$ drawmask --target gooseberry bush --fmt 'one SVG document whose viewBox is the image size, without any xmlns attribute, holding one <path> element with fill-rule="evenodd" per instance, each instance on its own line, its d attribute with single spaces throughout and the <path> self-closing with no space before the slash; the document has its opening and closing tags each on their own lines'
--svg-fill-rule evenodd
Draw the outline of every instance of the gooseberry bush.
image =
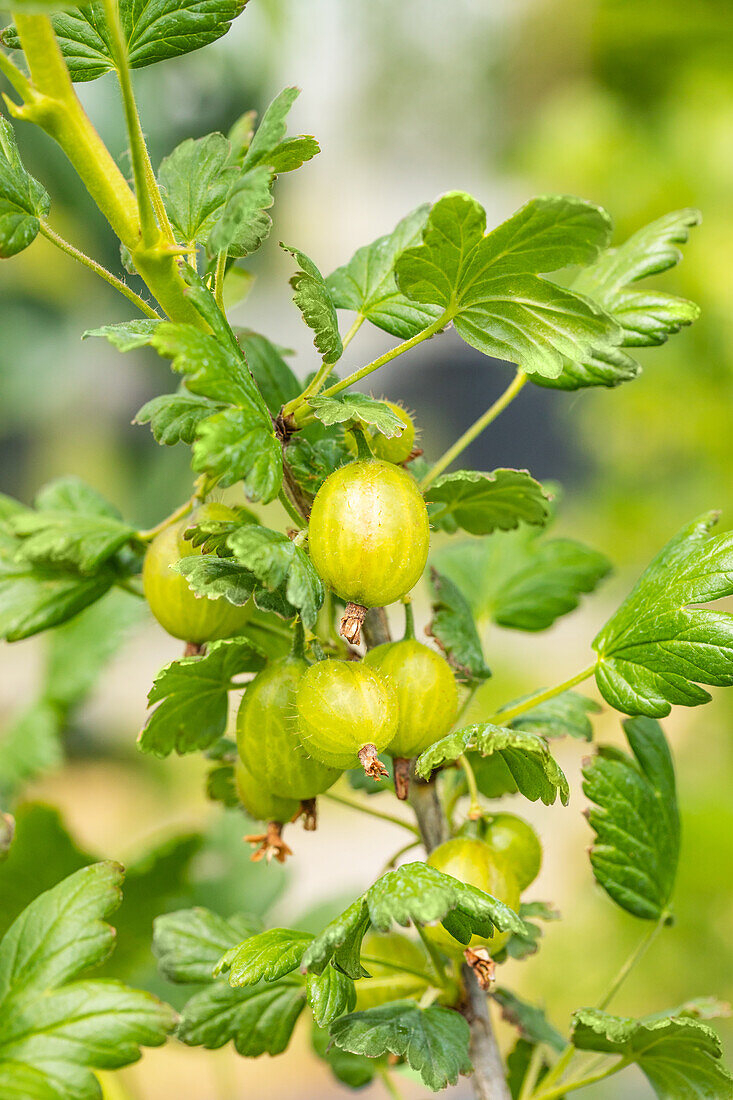
<svg viewBox="0 0 733 1100">
<path fill-rule="evenodd" d="M 300 1014 L 309 1013 L 315 1051 L 344 1085 L 357 1089 L 377 1078 L 396 1096 L 398 1074 L 411 1071 L 435 1092 L 471 1073 L 478 1098 L 554 1100 L 636 1065 L 658 1098 L 720 1100 L 733 1090 L 710 1019 L 722 1006 L 707 998 L 637 1019 L 608 1010 L 642 948 L 669 923 L 681 839 L 672 758 L 660 721 L 675 707 L 708 703 L 707 687 L 733 685 L 733 615 L 706 606 L 733 593 L 733 535 L 714 533 L 714 512 L 692 520 L 660 550 L 629 595 L 589 644 L 589 665 L 471 725 L 464 720 L 477 689 L 490 677 L 477 622 L 529 633 L 546 630 L 609 573 L 605 556 L 573 540 L 548 537 L 553 495 L 525 470 L 478 471 L 455 466 L 466 448 L 528 384 L 568 392 L 631 383 L 640 373 L 634 349 L 657 346 L 697 317 L 697 306 L 649 286 L 647 279 L 674 266 L 699 214 L 688 209 L 667 214 L 615 245 L 609 215 L 591 202 L 565 195 L 540 195 L 491 231 L 479 200 L 455 191 L 417 209 L 326 277 L 309 256 L 291 245 L 293 301 L 312 332 L 315 353 L 304 385 L 268 336 L 230 324 L 226 311 L 248 285 L 246 259 L 269 240 L 275 181 L 320 152 L 314 137 L 285 133 L 297 88 L 281 91 L 258 121 L 247 111 L 229 131 L 183 141 L 156 167 L 150 163 L 133 89 L 131 71 L 199 48 L 225 34 L 247 0 L 156 0 L 145 6 L 110 0 L 53 12 L 44 0 L 18 0 L 0 54 L 11 119 L 34 124 L 60 145 L 121 244 L 120 276 L 106 270 L 51 228 L 49 192 L 23 166 L 11 120 L 0 119 L 0 255 L 10 259 L 41 235 L 124 294 L 132 317 L 85 333 L 124 352 L 149 347 L 169 362 L 178 382 L 135 414 L 161 445 L 191 448 L 191 497 L 150 530 L 140 530 L 83 481 L 65 477 L 41 488 L 32 504 L 0 499 L 0 627 L 9 643 L 48 631 L 53 654 L 39 711 L 14 741 L 15 756 L 37 740 L 39 713 L 53 730 L 85 694 L 109 649 L 110 599 L 146 600 L 159 625 L 186 647 L 154 680 L 138 750 L 159 757 L 197 753 L 207 759 L 209 797 L 247 812 L 260 891 L 272 867 L 305 845 L 292 821 L 314 830 L 321 795 L 388 819 L 410 836 L 387 870 L 320 932 L 264 927 L 253 917 L 196 907 L 147 913 L 166 860 L 130 870 L 68 853 L 72 872 L 28 902 L 0 943 L 0 1095 L 17 1100 L 84 1100 L 101 1095 L 98 1072 L 127 1065 L 172 1035 L 185 1044 L 217 1049 L 230 1042 L 243 1057 L 283 1053 Z M 522 897 L 539 873 L 543 848 L 529 823 L 491 803 L 503 795 L 567 806 L 571 790 L 551 748 L 560 736 L 590 741 L 600 703 L 574 689 L 593 678 L 604 705 L 620 713 L 629 751 L 599 745 L 582 772 L 591 830 L 590 870 L 610 899 L 646 929 L 641 946 L 604 994 L 600 957 L 598 1002 L 578 1008 L 566 1030 L 503 984 L 502 963 L 533 958 L 552 906 Z M 372 395 L 377 369 L 451 328 L 497 370 L 516 369 L 503 395 L 437 460 L 406 409 Z M 114 957 L 101 979 L 85 975 L 112 951 L 114 932 L 105 920 L 129 886 L 164 978 L 186 987 L 177 1010 L 116 978 Z M 130 139 L 131 185 L 82 109 L 74 86 L 114 72 Z M 349 374 L 338 361 L 366 322 L 382 330 L 387 351 Z M 29 841 L 6 812 L 1 833 L 6 868 Z M 425 638 L 417 638 L 411 595 L 420 584 L 433 607 Z M 502 1055 L 491 1022 L 500 1012 L 517 1034 Z M 386 789 L 397 799 L 390 815 L 375 796 Z"/>
</svg>

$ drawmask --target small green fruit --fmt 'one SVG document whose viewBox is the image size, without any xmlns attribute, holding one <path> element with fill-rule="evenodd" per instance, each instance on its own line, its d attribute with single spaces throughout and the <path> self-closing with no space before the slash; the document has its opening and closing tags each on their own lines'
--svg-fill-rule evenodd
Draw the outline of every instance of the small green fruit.
<svg viewBox="0 0 733 1100">
<path fill-rule="evenodd" d="M 364 659 L 369 666 L 375 668 L 391 683 L 397 694 L 399 710 L 397 734 L 386 750 L 393 757 L 410 758 L 420 753 L 448 733 L 456 717 L 458 701 L 455 679 L 447 661 L 432 649 L 414 639 L 407 639 L 381 645 L 369 651 Z"/>
<path fill-rule="evenodd" d="M 507 813 L 500 813 L 493 816 L 482 830 L 483 841 L 494 851 L 501 854 L 515 873 L 521 893 L 535 880 L 540 871 L 542 860 L 542 848 L 539 838 L 530 824 L 518 816 Z"/>
<path fill-rule="evenodd" d="M 384 403 L 393 411 L 406 426 L 400 435 L 389 438 L 376 431 L 372 433 L 364 428 L 364 434 L 370 449 L 376 458 L 395 464 L 404 463 L 413 451 L 415 442 L 415 427 L 411 416 L 403 407 L 393 402 L 388 401 Z M 357 455 L 357 445 L 356 440 L 352 432 L 346 431 L 344 437 L 345 444 L 352 454 Z"/>
<path fill-rule="evenodd" d="M 299 737 L 306 751 L 312 756 L 333 768 L 348 769 L 363 765 L 367 774 L 377 779 L 386 772 L 377 756 L 394 738 L 397 728 L 398 705 L 394 690 L 381 675 L 362 663 L 328 659 L 311 666 L 301 679 L 296 698 Z"/>
<path fill-rule="evenodd" d="M 248 621 L 253 607 L 251 600 L 244 606 L 235 606 L 223 598 L 215 599 L 196 596 L 183 576 L 169 568 L 181 558 L 202 553 L 183 537 L 185 530 L 203 520 L 233 519 L 236 513 L 222 504 L 205 504 L 183 520 L 164 529 L 150 543 L 143 562 L 142 577 L 144 594 L 154 616 L 170 635 L 197 645 L 211 640 L 235 636 Z"/>
<path fill-rule="evenodd" d="M 441 845 L 432 852 L 427 861 L 430 866 L 463 882 L 478 888 L 503 902 L 516 912 L 519 908 L 520 892 L 516 876 L 504 857 L 497 853 L 481 840 L 468 837 L 456 837 Z M 496 932 L 486 940 L 474 935 L 468 945 L 462 945 L 441 926 L 426 927 L 425 931 L 431 941 L 449 954 L 461 955 L 466 946 L 474 947 L 483 943 L 493 956 L 508 942 L 510 932 Z"/>
<path fill-rule="evenodd" d="M 414 970 L 428 970 L 429 962 L 423 949 L 405 936 L 398 933 L 379 934 L 372 932 L 367 934 L 362 943 L 361 953 L 364 960 L 363 964 L 370 976 L 356 981 L 356 1010 L 364 1010 L 402 998 L 419 998 L 429 986 L 428 980 L 396 968 L 403 964 Z M 395 966 L 372 963 L 371 958 L 383 959 L 386 964 L 394 962 Z"/>
<path fill-rule="evenodd" d="M 246 688 L 237 716 L 237 740 L 240 758 L 252 774 L 275 795 L 287 799 L 308 800 L 329 788 L 341 774 L 340 770 L 329 767 L 308 755 L 298 739 L 295 700 L 298 685 L 309 666 L 305 660 L 294 656 L 271 662 Z"/>
<path fill-rule="evenodd" d="M 377 458 L 351 463 L 337 470 L 326 479 L 315 497 L 309 524 L 309 550 L 314 566 L 326 584 L 344 600 L 365 607 L 382 606 L 400 599 L 414 587 L 424 571 L 429 547 L 429 522 L 425 503 L 413 479 L 402 469 Z"/>
<path fill-rule="evenodd" d="M 295 800 L 281 798 L 271 793 L 257 777 L 256 779 L 239 759 L 235 766 L 235 783 L 240 802 L 250 817 L 266 823 L 267 827 L 265 834 L 247 835 L 244 839 L 257 847 L 251 858 L 256 862 L 264 858 L 269 861 L 274 857 L 280 862 L 284 862 L 291 851 L 282 839 L 282 826 L 293 819 L 300 809 L 300 803 Z"/>
</svg>

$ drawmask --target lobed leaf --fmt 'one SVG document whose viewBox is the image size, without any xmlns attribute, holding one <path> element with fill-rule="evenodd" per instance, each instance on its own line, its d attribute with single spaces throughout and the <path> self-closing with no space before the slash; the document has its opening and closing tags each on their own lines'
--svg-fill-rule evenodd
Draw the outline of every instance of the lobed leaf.
<svg viewBox="0 0 733 1100">
<path fill-rule="evenodd" d="M 198 422 L 193 448 L 193 469 L 216 479 L 223 488 L 241 481 L 245 492 L 250 500 L 261 500 L 266 503 L 274 499 L 279 493 L 283 477 L 282 450 L 271 424 L 265 421 L 259 408 L 248 405 L 243 407 L 226 409 Z"/>
<path fill-rule="evenodd" d="M 281 614 L 289 608 L 300 615 L 305 626 L 309 629 L 313 627 L 324 598 L 324 590 L 322 582 L 305 552 L 285 535 L 255 524 L 241 527 L 226 540 L 236 560 L 256 577 L 260 587 L 256 599 L 263 610 L 279 610 Z M 269 593 L 271 600 L 264 598 Z"/>
<path fill-rule="evenodd" d="M 404 430 L 406 424 L 389 406 L 386 402 L 377 400 L 362 394 L 349 392 L 335 396 L 316 396 L 309 399 L 308 403 L 317 419 L 327 427 L 339 424 L 353 424 L 367 427 L 372 433 L 377 432 L 388 438 L 400 436 Z"/>
<path fill-rule="evenodd" d="M 733 684 L 733 614 L 688 607 L 692 604 L 704 604 L 733 594 L 733 534 L 709 535 L 718 515 L 709 512 L 682 529 L 652 561 L 626 600 L 594 639 L 593 646 L 598 656 L 595 678 L 602 695 L 611 706 L 627 714 L 663 718 L 674 704 L 693 706 L 709 701 L 711 695 L 699 685 L 727 686 Z"/>
<path fill-rule="evenodd" d="M 251 642 L 240 638 L 215 641 L 209 645 L 205 656 L 185 657 L 170 663 L 158 674 L 148 695 L 149 705 L 159 704 L 150 716 L 138 739 L 141 750 L 162 757 L 174 751 L 180 755 L 209 747 L 225 732 L 228 707 L 228 695 L 233 677 L 242 673 L 258 671 L 264 664 L 263 658 Z"/>
<path fill-rule="evenodd" d="M 453 732 L 436 742 L 418 757 L 415 766 L 418 775 L 426 780 L 435 769 L 447 763 L 452 763 L 467 751 L 478 752 L 482 757 L 497 753 L 501 755 L 520 792 L 531 801 L 541 800 L 546 805 L 553 805 L 559 793 L 562 804 L 567 805 L 569 798 L 569 787 L 564 774 L 555 760 L 543 738 L 534 733 L 485 723 L 478 723 Z"/>
<path fill-rule="evenodd" d="M 430 582 L 433 593 L 432 607 L 433 615 L 428 631 L 443 651 L 448 661 L 461 678 L 471 681 L 482 681 L 491 677 L 491 670 L 486 665 L 480 640 L 469 604 L 458 587 L 448 578 L 432 567 L 430 573 Z"/>
<path fill-rule="evenodd" d="M 343 1050 L 373 1058 L 389 1053 L 405 1059 L 410 1067 L 419 1073 L 426 1086 L 436 1092 L 456 1083 L 460 1074 L 470 1073 L 472 1069 L 469 1053 L 470 1030 L 466 1021 L 457 1011 L 436 1005 L 422 1009 L 414 1001 L 394 1002 L 340 1017 L 331 1024 L 330 1033 L 334 1043 Z"/>
<path fill-rule="evenodd" d="M 158 443 L 169 446 L 181 442 L 190 445 L 194 442 L 198 425 L 225 407 L 221 404 L 183 392 L 177 392 L 156 397 L 147 402 L 135 415 L 134 424 L 150 424 L 154 438 Z"/>
<path fill-rule="evenodd" d="M 326 363 L 336 363 L 343 353 L 343 345 L 340 337 L 335 307 L 323 277 L 313 261 L 298 249 L 282 245 L 283 249 L 294 257 L 299 265 L 299 269 L 290 281 L 294 291 L 293 300 L 301 312 L 306 323 L 314 333 L 314 345 Z M 251 146 L 247 156 L 253 152 Z"/>
<path fill-rule="evenodd" d="M 226 973 L 230 985 L 234 987 L 253 985 L 261 981 L 273 982 L 298 969 L 305 949 L 313 938 L 312 934 L 284 928 L 272 928 L 246 939 L 229 950 L 219 959 L 214 971 L 214 977 Z"/>
<path fill-rule="evenodd" d="M 556 1028 L 548 1021 L 543 1010 L 524 1001 L 508 989 L 495 988 L 491 995 L 500 1007 L 503 1018 L 517 1028 L 521 1036 L 533 1044 L 542 1043 L 557 1053 L 562 1053 L 566 1045 L 566 1041 Z"/>
<path fill-rule="evenodd" d="M 545 738 L 554 738 L 569 736 L 580 740 L 591 741 L 593 736 L 593 727 L 589 715 L 599 713 L 602 708 L 597 702 L 573 691 L 568 691 L 542 703 L 509 722 L 512 728 L 521 729 L 537 734 Z M 507 704 L 507 709 L 512 709 L 516 704 L 527 701 L 529 697 L 524 697 Z"/>
<path fill-rule="evenodd" d="M 618 750 L 602 750 L 583 770 L 583 790 L 592 803 L 588 819 L 596 835 L 590 856 L 593 872 L 600 885 L 621 908 L 642 919 L 658 920 L 667 912 L 675 882 L 680 850 L 680 824 L 673 762 L 663 731 L 656 721 L 645 717 L 624 721 L 624 728 L 634 758 Z"/>
<path fill-rule="evenodd" d="M 7 120 L 0 118 L 0 258 L 8 258 L 22 251 L 31 244 L 39 232 L 41 220 L 48 214 L 50 203 L 49 197 L 43 186 L 26 171 L 20 159 L 13 129 Z"/>
<path fill-rule="evenodd" d="M 473 535 L 487 535 L 497 530 L 512 530 L 522 523 L 542 525 L 548 520 L 547 499 L 540 484 L 526 471 L 500 468 L 490 473 L 481 473 L 474 471 L 459 471 L 439 476 L 426 491 L 428 499 L 431 525 L 435 528 L 452 533 L 460 528 Z"/>
<path fill-rule="evenodd" d="M 315 495 L 325 479 L 342 466 L 354 460 L 353 456 L 339 440 L 332 437 L 327 437 L 312 443 L 299 435 L 289 443 L 284 456 L 289 469 L 299 486 L 311 495 Z"/>
</svg>

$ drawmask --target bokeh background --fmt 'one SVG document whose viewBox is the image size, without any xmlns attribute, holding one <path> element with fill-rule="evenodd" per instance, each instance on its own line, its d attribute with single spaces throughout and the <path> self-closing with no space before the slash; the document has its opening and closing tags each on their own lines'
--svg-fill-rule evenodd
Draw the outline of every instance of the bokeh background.
<svg viewBox="0 0 733 1100">
<path fill-rule="evenodd" d="M 486 654 L 495 674 L 473 713 L 583 668 L 591 637 L 654 551 L 684 522 L 714 506 L 728 528 L 733 520 L 733 207 L 733 25 L 729 0 L 426 0 L 253 0 L 227 37 L 203 51 L 136 73 L 136 86 L 154 163 L 184 138 L 226 128 L 247 108 L 261 109 L 287 83 L 302 87 L 290 131 L 316 134 L 323 149 L 317 160 L 278 182 L 272 238 L 251 262 L 255 289 L 232 316 L 293 350 L 295 368 L 303 375 L 315 365 L 309 335 L 290 300 L 290 263 L 276 242 L 298 245 L 328 272 L 418 204 L 454 187 L 473 191 L 497 222 L 536 192 L 569 191 L 601 203 L 614 215 L 619 239 L 667 211 L 692 204 L 704 212 L 680 266 L 659 283 L 702 304 L 702 320 L 662 348 L 643 353 L 644 375 L 618 390 L 568 394 L 529 387 L 468 455 L 477 468 L 518 465 L 565 486 L 557 530 L 585 540 L 612 558 L 617 570 L 594 597 L 544 635 L 486 634 Z M 91 692 L 73 654 L 94 633 L 92 621 L 61 629 L 52 641 L 34 639 L 0 650 L 0 791 L 18 815 L 18 846 L 0 884 L 0 926 L 4 929 L 25 901 L 91 856 L 118 857 L 131 868 L 129 898 L 120 914 L 120 950 L 111 970 L 164 993 L 148 948 L 154 912 L 192 904 L 261 911 L 278 924 L 301 918 L 314 928 L 373 878 L 403 841 L 399 829 L 328 804 L 316 835 L 291 833 L 296 856 L 287 870 L 248 863 L 241 818 L 205 801 L 201 760 L 141 758 L 134 746 L 152 676 L 180 651 L 132 598 L 120 592 L 105 609 L 107 664 Z M 100 341 L 80 342 L 83 330 L 129 316 L 126 302 L 40 239 L 23 255 L 0 266 L 0 459 L 3 490 L 28 501 L 43 482 L 62 473 L 80 474 L 141 526 L 153 524 L 186 496 L 190 477 L 184 448 L 161 448 L 130 418 L 147 398 L 168 388 L 167 366 L 151 353 L 120 355 Z M 615 1009 L 632 1014 L 668 1008 L 695 994 L 733 995 L 733 697 L 717 691 L 710 707 L 675 713 L 665 724 L 677 758 L 684 837 L 674 928 L 665 932 L 619 996 Z M 583 746 L 557 748 L 574 788 L 570 807 L 515 806 L 536 824 L 546 846 L 545 867 L 530 896 L 555 901 L 565 920 L 549 927 L 541 952 L 504 976 L 564 1027 L 572 1008 L 595 1001 L 644 929 L 616 910 L 592 883 L 579 775 Z M 281 1100 L 347 1095 L 311 1055 L 305 1023 L 285 1057 L 246 1063 L 228 1050 L 208 1054 L 171 1044 L 104 1082 L 107 1100 L 226 1100 L 247 1094 Z M 508 373 L 448 336 L 400 359 L 375 386 L 415 409 L 428 456 L 436 456 L 508 382 Z M 28 125 L 17 126 L 25 163 L 52 193 L 51 225 L 116 271 L 116 244 L 57 149 Z M 80 88 L 84 103 L 122 165 L 129 167 L 115 81 L 107 77 Z M 632 1071 L 586 1094 L 590 1100 L 651 1095 L 644 1080 Z M 346 362 L 366 361 L 389 345 L 382 333 L 364 328 Z M 597 722 L 597 738 L 619 741 L 619 721 L 606 711 Z M 424 1097 L 425 1089 L 404 1077 L 405 1096 Z M 55 695 L 39 698 L 50 669 Z M 733 1027 L 719 1026 L 732 1054 Z M 362 1095 L 385 1095 L 377 1084 Z"/>
</svg>

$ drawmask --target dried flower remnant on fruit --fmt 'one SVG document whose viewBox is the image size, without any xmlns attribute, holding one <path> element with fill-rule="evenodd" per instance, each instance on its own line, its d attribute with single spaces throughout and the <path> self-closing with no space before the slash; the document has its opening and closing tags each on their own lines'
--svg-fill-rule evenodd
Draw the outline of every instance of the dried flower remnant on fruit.
<svg viewBox="0 0 733 1100">
<path fill-rule="evenodd" d="M 243 838 L 247 843 L 260 846 L 251 854 L 251 860 L 256 863 L 265 858 L 269 864 L 274 857 L 279 863 L 284 863 L 288 856 L 292 856 L 292 851 L 284 841 L 282 837 L 282 824 L 272 821 L 267 823 L 266 833 L 262 834 L 253 834 L 247 835 Z"/>
<path fill-rule="evenodd" d="M 362 605 L 349 602 L 346 607 L 345 613 L 340 622 L 340 633 L 347 641 L 354 645 L 359 645 L 361 642 L 361 628 L 364 622 L 368 609 Z"/>
<path fill-rule="evenodd" d="M 481 946 L 465 948 L 464 955 L 466 962 L 476 976 L 481 989 L 488 991 L 495 978 L 495 964 L 487 949 Z"/>
<path fill-rule="evenodd" d="M 375 744 L 370 743 L 363 746 L 358 753 L 358 757 L 364 769 L 365 775 L 377 781 L 389 775 L 387 769 L 379 758 Z"/>
<path fill-rule="evenodd" d="M 303 819 L 303 828 L 307 831 L 315 831 L 317 828 L 317 808 L 316 797 L 301 800 L 300 807 L 292 821 L 297 821 L 302 815 Z"/>
</svg>

